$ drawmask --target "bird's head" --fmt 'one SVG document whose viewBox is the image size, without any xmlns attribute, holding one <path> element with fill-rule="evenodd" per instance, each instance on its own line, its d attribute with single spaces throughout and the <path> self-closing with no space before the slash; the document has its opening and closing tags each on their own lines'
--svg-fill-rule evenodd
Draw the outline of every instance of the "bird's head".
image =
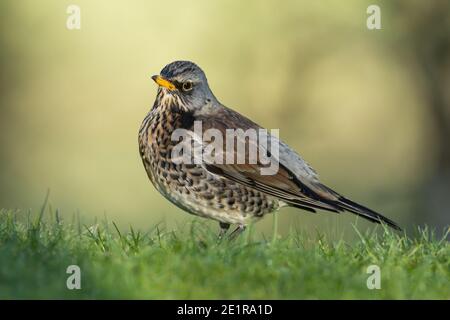
<svg viewBox="0 0 450 320">
<path fill-rule="evenodd" d="M 194 111 L 199 109 L 216 101 L 216 99 L 210 89 L 204 72 L 195 63 L 188 61 L 176 61 L 167 65 L 161 70 L 160 75 L 155 75 L 151 77 L 159 85 L 158 93 L 158 97 L 164 100 L 166 98 L 174 98 L 186 108 L 189 110 Z"/>
</svg>

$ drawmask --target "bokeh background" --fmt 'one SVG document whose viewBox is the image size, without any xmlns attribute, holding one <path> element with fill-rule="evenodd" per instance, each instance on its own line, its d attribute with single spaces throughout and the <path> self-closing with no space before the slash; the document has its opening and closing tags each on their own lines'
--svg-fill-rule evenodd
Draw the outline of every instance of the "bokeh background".
<svg viewBox="0 0 450 320">
<path fill-rule="evenodd" d="M 106 217 L 122 226 L 146 229 L 161 221 L 170 227 L 193 219 L 161 197 L 149 182 L 138 155 L 137 132 L 141 121 L 152 105 L 157 90 L 150 78 L 172 60 L 193 60 L 205 70 L 211 87 L 220 101 L 268 128 L 280 128 L 280 136 L 298 151 L 321 174 L 322 181 L 355 200 L 374 208 L 397 221 L 408 230 L 424 223 L 442 230 L 450 220 L 450 1 L 445 1 L 297 1 L 93 1 L 24 1 L 2 0 L 0 6 L 0 207 L 22 211 L 37 210 L 43 201 L 47 188 L 51 190 L 50 203 L 67 218 L 77 213 L 86 220 Z M 345 233 L 356 219 L 353 215 L 313 214 L 285 208 L 279 216 L 280 233 L 285 233 L 292 227 Z M 381 7 L 382 30 L 367 30 L 367 8 L 372 3 Z M 71 3 L 81 7 L 81 30 L 68 30 L 66 9 Z M 264 233 L 272 227 L 272 219 L 268 217 L 255 227 Z M 358 220 L 358 226 L 366 227 L 370 225 Z"/>
</svg>

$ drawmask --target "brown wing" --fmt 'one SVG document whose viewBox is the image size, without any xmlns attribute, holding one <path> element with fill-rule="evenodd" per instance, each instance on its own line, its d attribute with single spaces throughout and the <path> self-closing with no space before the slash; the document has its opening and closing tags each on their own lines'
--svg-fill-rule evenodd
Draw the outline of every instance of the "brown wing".
<svg viewBox="0 0 450 320">
<path fill-rule="evenodd" d="M 294 151 L 280 140 L 279 148 L 278 161 L 279 168 L 275 175 L 262 175 L 261 170 L 264 166 L 259 160 L 254 164 L 249 164 L 247 160 L 245 164 L 230 164 L 204 163 L 205 168 L 211 172 L 270 195 L 296 207 L 315 212 L 315 209 L 322 209 L 335 212 L 349 211 L 377 223 L 383 222 L 395 228 L 399 229 L 395 223 L 379 214 L 367 208 L 345 198 L 326 186 L 320 183 L 314 170 Z M 212 128 L 220 131 L 223 137 L 226 137 L 226 129 L 253 129 L 257 130 L 262 128 L 249 119 L 230 109 L 223 107 L 204 114 L 196 114 L 194 119 L 202 121 L 203 132 Z M 245 159 L 248 160 L 250 147 L 245 149 Z M 231 152 L 234 159 L 237 155 L 236 146 Z M 225 147 L 222 152 L 227 156 L 227 151 Z M 255 142 L 246 140 L 247 145 Z M 257 142 L 255 147 L 259 151 Z"/>
<path fill-rule="evenodd" d="M 338 212 L 343 210 L 333 205 L 322 201 L 309 191 L 307 186 L 300 183 L 296 178 L 292 172 L 280 163 L 277 173 L 273 175 L 261 175 L 261 169 L 268 166 L 263 165 L 258 158 L 256 164 L 249 164 L 247 160 L 245 164 L 220 164 L 214 163 L 208 164 L 204 164 L 205 168 L 209 171 L 250 187 L 284 201 L 288 204 L 312 211 L 316 208 Z M 227 108 L 221 108 L 215 112 L 204 115 L 196 115 L 195 120 L 202 121 L 202 126 L 203 132 L 212 128 L 220 131 L 223 137 L 226 137 L 226 129 L 241 129 L 245 131 L 249 129 L 259 130 L 261 127 L 243 116 Z M 248 146 L 245 150 L 245 159 L 248 160 L 250 147 L 253 143 L 259 154 L 259 146 L 255 141 L 249 140 L 243 141 L 236 141 L 232 157 L 237 159 L 237 147 L 238 143 L 243 142 Z M 224 145 L 223 153 L 225 158 L 227 155 L 227 151 Z M 305 172 L 305 177 L 310 173 Z M 238 135 L 236 139 L 242 138 Z"/>
</svg>

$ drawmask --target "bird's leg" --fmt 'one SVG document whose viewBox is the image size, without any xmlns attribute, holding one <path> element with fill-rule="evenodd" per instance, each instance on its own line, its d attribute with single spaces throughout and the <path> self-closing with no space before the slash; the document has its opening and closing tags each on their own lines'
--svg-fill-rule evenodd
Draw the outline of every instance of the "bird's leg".
<svg viewBox="0 0 450 320">
<path fill-rule="evenodd" d="M 239 225 L 237 228 L 230 233 L 229 238 L 230 241 L 233 240 L 243 232 L 245 231 L 246 227 L 245 225 Z"/>
<path fill-rule="evenodd" d="M 220 230 L 218 236 L 218 240 L 221 240 L 226 233 L 229 229 L 230 228 L 230 224 L 228 223 L 219 222 L 220 228 Z"/>
</svg>

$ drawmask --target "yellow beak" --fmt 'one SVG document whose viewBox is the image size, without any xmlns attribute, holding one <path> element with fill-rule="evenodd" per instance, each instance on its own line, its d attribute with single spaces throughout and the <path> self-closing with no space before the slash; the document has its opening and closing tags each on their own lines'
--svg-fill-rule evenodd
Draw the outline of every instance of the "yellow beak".
<svg viewBox="0 0 450 320">
<path fill-rule="evenodd" d="M 170 90 L 174 90 L 176 89 L 175 85 L 166 79 L 158 75 L 153 75 L 152 78 L 158 85 L 166 88 Z"/>
</svg>

